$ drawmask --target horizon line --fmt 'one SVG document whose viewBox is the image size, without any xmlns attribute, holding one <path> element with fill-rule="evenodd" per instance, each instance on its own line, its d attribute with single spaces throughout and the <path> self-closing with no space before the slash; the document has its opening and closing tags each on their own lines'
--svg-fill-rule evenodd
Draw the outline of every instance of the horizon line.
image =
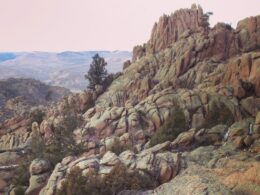
<svg viewBox="0 0 260 195">
<path fill-rule="evenodd" d="M 25 51 L 27 50 L 20 51 L 20 50 L 18 51 L 14 50 L 0 51 L 0 53 L 32 53 L 36 52 L 43 53 L 56 53 L 73 52 L 128 52 L 132 53 L 132 51 L 128 50 L 113 50 L 99 49 L 95 50 L 95 49 L 93 50 L 60 50 L 54 51 L 48 50 L 50 51 L 46 50 L 31 50 L 31 51 L 29 50 Z"/>
</svg>

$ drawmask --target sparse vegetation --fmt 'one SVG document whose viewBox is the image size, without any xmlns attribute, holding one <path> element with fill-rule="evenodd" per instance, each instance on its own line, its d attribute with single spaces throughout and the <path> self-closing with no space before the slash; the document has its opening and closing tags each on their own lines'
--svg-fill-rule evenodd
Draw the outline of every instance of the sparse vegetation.
<svg viewBox="0 0 260 195">
<path fill-rule="evenodd" d="M 24 195 L 25 193 L 25 189 L 23 187 L 19 186 L 15 189 L 15 195 Z"/>
<path fill-rule="evenodd" d="M 82 173 L 79 167 L 74 167 L 70 172 L 66 178 L 66 182 L 65 180 L 62 184 L 61 190 L 60 188 L 57 192 L 57 195 L 75 195 L 73 194 L 81 195 L 86 194 L 85 191 L 85 189 L 87 181 L 87 177 L 83 176 L 82 177 Z"/>
<path fill-rule="evenodd" d="M 227 23 L 225 24 L 227 29 L 230 30 L 232 30 L 232 26 L 231 23 Z"/>
<path fill-rule="evenodd" d="M 126 144 L 122 144 L 119 140 L 115 140 L 115 141 L 111 147 L 110 151 L 111 149 L 111 153 L 112 152 L 118 155 L 127 150 L 130 150 L 135 151 L 133 145 Z"/>
<path fill-rule="evenodd" d="M 253 184 L 246 184 L 246 185 L 244 184 L 236 186 L 233 190 L 234 194 L 239 195 L 257 194 L 259 194 L 260 192 L 260 186 L 256 184 L 252 183 Z"/>
<path fill-rule="evenodd" d="M 107 75 L 108 76 L 104 78 L 103 85 L 104 88 L 107 88 L 113 81 L 114 80 L 119 77 L 119 76 L 123 73 L 119 72 L 115 74 L 111 73 Z"/>
<path fill-rule="evenodd" d="M 172 117 L 168 117 L 170 118 L 166 121 L 165 122 L 151 138 L 150 142 L 150 146 L 153 146 L 157 144 L 162 143 L 166 141 L 171 141 L 175 139 L 179 134 L 187 129 L 186 120 L 183 110 L 178 106 L 176 106 L 171 113 Z"/>
<path fill-rule="evenodd" d="M 43 110 L 36 108 L 38 109 L 34 109 L 30 114 L 30 124 L 34 123 L 32 122 L 37 122 L 38 124 L 42 124 L 40 123 L 42 122 L 45 115 L 45 112 Z"/>
<path fill-rule="evenodd" d="M 26 160 L 23 160 L 25 161 L 18 166 L 20 167 L 17 167 L 14 171 L 14 177 L 12 178 L 12 182 L 15 186 L 19 187 L 24 186 L 29 186 L 29 180 L 30 176 L 29 169 L 30 162 L 27 158 Z"/>
<path fill-rule="evenodd" d="M 230 125 L 234 122 L 234 118 L 232 113 L 230 110 L 224 103 L 220 102 L 220 104 L 217 104 L 214 100 L 211 104 L 211 109 L 208 114 L 207 114 L 205 118 L 205 122 L 206 122 L 204 126 L 206 128 L 211 128 L 219 124 L 223 124 Z"/>
<path fill-rule="evenodd" d="M 212 14 L 213 16 L 213 12 L 208 12 L 204 14 L 203 13 L 202 20 L 202 26 L 206 28 L 207 30 L 209 27 L 209 18 Z"/>
<path fill-rule="evenodd" d="M 19 194 L 22 189 L 22 186 L 29 186 L 29 180 L 30 176 L 29 172 L 29 168 L 31 161 L 37 158 L 47 159 L 50 161 L 52 168 L 66 156 L 71 155 L 78 155 L 84 151 L 83 144 L 76 144 L 73 135 L 73 130 L 78 126 L 78 120 L 75 116 L 71 115 L 67 115 L 61 123 L 57 126 L 53 128 L 53 133 L 51 139 L 46 143 L 38 131 L 32 133 L 32 140 L 31 147 L 27 154 L 18 168 L 15 169 L 15 175 L 12 182 L 15 186 L 20 187 Z M 37 113 L 35 116 L 39 116 Z"/>
<path fill-rule="evenodd" d="M 52 166 L 54 166 L 64 158 L 65 156 L 70 155 L 77 155 L 83 151 L 84 150 L 82 145 L 80 144 L 76 144 L 74 139 L 73 130 L 77 127 L 78 123 L 78 119 L 73 115 L 69 115 L 64 118 L 60 125 L 53 127 L 53 133 L 51 138 L 48 143 L 44 142 L 40 135 L 33 135 L 32 144 L 32 151 L 31 153 L 32 159 L 37 158 L 42 158 L 47 159 L 51 162 Z"/>
<path fill-rule="evenodd" d="M 61 189 L 58 190 L 57 195 L 86 195 L 84 194 L 93 195 L 113 195 L 118 193 L 124 190 L 142 190 L 151 189 L 156 187 L 156 182 L 152 181 L 149 177 L 142 174 L 135 170 L 130 172 L 124 165 L 118 163 L 114 168 L 108 175 L 103 178 L 99 176 L 93 171 L 88 174 L 88 176 L 82 176 L 81 170 L 76 166 L 67 176 L 66 181 L 63 182 Z"/>
</svg>

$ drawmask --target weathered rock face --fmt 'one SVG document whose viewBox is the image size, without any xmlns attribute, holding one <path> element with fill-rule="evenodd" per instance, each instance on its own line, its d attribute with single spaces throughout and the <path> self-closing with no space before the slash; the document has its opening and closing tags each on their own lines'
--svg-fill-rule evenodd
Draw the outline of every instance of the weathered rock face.
<svg viewBox="0 0 260 195">
<path fill-rule="evenodd" d="M 227 130 L 227 126 L 225 125 L 220 124 L 220 125 L 215 126 L 210 129 L 205 129 L 205 128 L 197 130 L 193 128 L 186 132 L 181 133 L 171 144 L 171 147 L 176 150 L 185 150 L 190 149 L 203 145 L 203 146 L 208 145 L 219 145 L 222 141 L 224 138 L 225 133 Z"/>
<path fill-rule="evenodd" d="M 219 147 L 213 146 L 200 147 L 190 152 L 186 152 L 181 156 L 185 159 L 183 163 L 188 167 L 194 166 L 194 163 L 198 164 L 204 167 L 210 168 L 211 175 L 214 175 L 214 178 L 219 180 L 223 184 L 231 189 L 232 189 L 232 194 L 237 194 L 241 193 L 248 194 L 259 194 L 259 163 L 257 160 L 257 153 L 249 153 L 245 151 L 243 152 L 236 150 L 234 145 L 230 143 L 226 143 Z"/>
<path fill-rule="evenodd" d="M 50 117 L 52 115 L 56 116 L 60 114 L 66 114 L 66 112 L 71 112 L 80 113 L 84 112 L 91 107 L 92 107 L 95 100 L 95 94 L 89 91 L 85 91 L 80 93 L 70 95 L 65 97 L 60 101 L 57 104 L 53 109 L 49 111 L 49 112 Z"/>
<path fill-rule="evenodd" d="M 255 49 L 260 47 L 260 39 L 259 35 L 260 31 L 259 25 L 260 27 L 260 16 L 255 16 L 257 17 L 250 17 L 240 21 L 238 23 L 236 31 L 238 32 L 239 38 L 240 47 L 242 48 L 242 51 L 250 51 L 255 50 Z"/>
<path fill-rule="evenodd" d="M 29 144 L 29 142 L 30 132 L 27 131 L 28 129 L 29 120 L 27 118 L 19 117 L 18 118 L 14 118 L 6 121 L 0 125 L 0 133 L 2 134 L 0 138 L 0 150 L 10 150 L 14 149 L 23 148 Z"/>
<path fill-rule="evenodd" d="M 182 9 L 177 11 L 173 14 L 169 16 L 165 15 L 160 18 L 158 23 L 155 23 L 154 28 L 153 26 L 151 37 L 149 43 L 150 46 L 153 52 L 157 52 L 167 48 L 169 45 L 174 44 L 177 40 L 181 38 L 181 36 L 188 36 L 190 32 L 204 31 L 203 30 L 204 26 L 203 25 L 203 11 L 200 5 L 197 9 L 197 5 L 193 5 L 191 9 Z"/>
<path fill-rule="evenodd" d="M 195 33 L 200 34 L 200 38 L 205 37 L 200 39 L 200 43 L 197 48 L 203 49 L 203 45 L 209 49 L 207 52 L 204 52 L 204 57 L 208 57 L 214 55 L 219 60 L 223 60 L 238 53 L 252 51 L 260 47 L 259 40 L 259 36 L 260 32 L 259 27 L 260 16 L 247 18 L 239 22 L 236 29 L 234 31 L 230 25 L 222 23 L 218 23 L 214 28 L 210 29 L 205 23 L 205 18 L 208 15 L 203 12 L 202 8 L 195 5 L 190 9 L 182 9 L 169 16 L 165 15 L 160 18 L 158 23 L 155 23 L 152 31 L 150 41 L 142 46 L 136 46 L 133 51 L 133 62 L 150 53 L 156 53 L 170 47 L 181 39 L 186 38 Z"/>
<path fill-rule="evenodd" d="M 146 99 L 133 107 L 128 108 L 124 107 L 110 107 L 106 108 L 100 107 L 96 107 L 87 111 L 84 115 L 84 117 L 86 124 L 81 133 L 84 138 L 90 139 L 94 136 L 101 138 L 112 136 L 112 135 L 121 136 L 125 133 L 130 133 L 137 143 L 139 139 L 137 135 L 135 135 L 140 129 L 144 135 L 151 135 L 165 122 L 175 117 L 170 114 L 172 109 L 181 104 L 183 111 L 186 117 L 187 124 L 195 128 L 200 128 L 206 125 L 212 125 L 212 118 L 217 109 L 225 109 L 225 113 L 213 117 L 217 119 L 219 117 L 222 122 L 228 121 L 228 119 L 234 120 L 240 118 L 240 111 L 239 111 L 236 103 L 232 100 L 216 94 L 215 95 L 201 91 L 179 90 L 176 91 L 170 88 L 169 88 L 148 97 Z"/>
<path fill-rule="evenodd" d="M 150 194 L 161 195 L 161 194 L 168 195 L 176 194 L 183 195 L 189 194 L 200 195 L 223 195 L 221 194 L 229 195 L 233 194 L 228 188 L 228 187 L 221 183 L 211 171 L 202 167 L 198 166 L 191 166 L 175 178 L 170 182 L 162 185 L 152 191 L 148 191 L 141 194 L 145 194 L 150 195 Z"/>
<path fill-rule="evenodd" d="M 259 74 L 260 70 L 260 53 L 258 52 L 254 52 L 250 53 L 244 54 L 239 57 L 234 59 L 228 63 L 223 82 L 227 83 L 232 85 L 234 89 L 234 95 L 238 97 L 239 98 L 241 98 L 255 94 L 259 97 L 260 95 L 260 90 L 259 92 L 260 86 L 260 78 Z"/>
<path fill-rule="evenodd" d="M 258 69 L 258 58 L 259 52 L 253 52 L 232 58 L 235 54 L 239 54 L 241 49 L 235 41 L 235 31 L 223 24 L 219 24 L 210 31 L 208 35 L 197 33 L 192 33 L 189 37 L 180 39 L 170 47 L 155 54 L 148 54 L 132 64 L 125 70 L 123 75 L 117 79 L 117 82 L 113 82 L 108 91 L 99 97 L 97 103 L 116 106 L 133 105 L 143 100 L 148 96 L 159 92 L 171 86 L 175 88 L 186 88 L 193 89 L 197 88 L 219 93 L 226 96 L 235 96 L 241 99 L 254 94 L 258 95 L 259 86 Z M 222 62 L 230 58 L 228 62 Z"/>
</svg>

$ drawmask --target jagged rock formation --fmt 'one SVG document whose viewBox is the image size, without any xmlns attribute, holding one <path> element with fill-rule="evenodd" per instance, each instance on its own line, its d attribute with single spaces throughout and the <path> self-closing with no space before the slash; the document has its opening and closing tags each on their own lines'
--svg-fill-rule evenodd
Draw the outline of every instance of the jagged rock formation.
<svg viewBox="0 0 260 195">
<path fill-rule="evenodd" d="M 230 194 L 235 193 L 258 194 L 259 190 L 260 112 L 260 96 L 259 92 L 260 78 L 259 74 L 260 62 L 259 42 L 260 32 L 260 16 L 248 18 L 239 22 L 236 29 L 221 22 L 211 29 L 207 24 L 207 16 L 200 7 L 193 5 L 191 9 L 182 9 L 169 16 L 163 16 L 153 28 L 151 38 L 146 44 L 134 48 L 132 62 L 125 62 L 123 74 L 116 77 L 104 92 L 91 91 L 70 95 L 48 109 L 45 117 L 41 124 L 34 123 L 34 129 L 42 136 L 43 140 L 49 141 L 55 127 L 64 122 L 64 116 L 73 113 L 81 122 L 74 131 L 75 139 L 86 147 L 86 152 L 78 156 L 65 157 L 62 162 L 57 164 L 41 194 L 54 195 L 56 190 L 60 187 L 72 167 L 78 166 L 84 175 L 92 168 L 100 175 L 107 175 L 117 163 L 122 163 L 127 166 L 129 170 L 133 169 L 153 175 L 156 171 L 160 175 L 157 179 L 159 183 L 170 182 L 152 191 L 143 192 L 129 191 L 122 192 L 119 194 L 169 194 L 173 192 L 181 194 L 188 194 L 192 192 L 199 194 Z M 183 112 L 185 127 L 173 140 L 151 147 L 150 143 L 154 135 L 162 130 L 164 125 L 178 117 L 179 113 L 172 114 L 178 107 Z M 115 143 L 130 147 L 133 151 L 121 151 L 119 156 L 112 152 Z M 181 186 L 185 184 L 189 181 L 186 189 Z"/>
<path fill-rule="evenodd" d="M 247 18 L 239 22 L 235 30 L 229 25 L 222 23 L 217 23 L 213 29 L 209 29 L 208 25 L 204 23 L 207 18 L 207 14 L 205 14 L 200 6 L 193 5 L 191 9 L 182 9 L 177 11 L 169 16 L 165 15 L 160 18 L 159 22 L 155 24 L 152 31 L 150 40 L 143 46 L 138 46 L 133 49 L 133 62 L 150 53 L 157 53 L 167 48 L 171 47 L 180 40 L 192 37 L 196 34 L 200 36 L 196 40 L 197 49 L 191 46 L 192 50 L 196 57 L 198 53 L 203 53 L 198 56 L 202 55 L 203 59 L 214 56 L 219 60 L 223 60 L 242 52 L 247 52 L 258 49 L 260 45 L 259 38 L 259 32 L 260 16 Z"/>
<path fill-rule="evenodd" d="M 200 5 L 197 9 L 197 5 L 193 5 L 191 9 L 181 9 L 170 15 L 171 16 L 164 15 L 160 18 L 158 23 L 155 23 L 153 28 L 152 30 L 151 37 L 149 43 L 148 43 L 153 52 L 156 52 L 161 51 L 165 49 L 172 44 L 173 44 L 179 40 L 183 34 L 184 33 L 188 34 L 192 32 L 197 32 L 203 30 L 204 26 L 203 25 L 203 11 Z"/>
</svg>

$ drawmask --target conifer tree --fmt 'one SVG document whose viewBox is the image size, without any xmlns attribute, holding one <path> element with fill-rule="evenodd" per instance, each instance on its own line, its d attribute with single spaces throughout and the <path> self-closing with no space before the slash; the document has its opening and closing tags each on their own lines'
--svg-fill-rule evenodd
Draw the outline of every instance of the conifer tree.
<svg viewBox="0 0 260 195">
<path fill-rule="evenodd" d="M 93 56 L 93 60 L 91 64 L 90 63 L 90 68 L 87 74 L 85 77 L 89 82 L 88 88 L 93 90 L 95 89 L 95 85 L 103 85 L 104 83 L 104 81 L 108 74 L 106 69 L 105 67 L 107 64 L 107 62 L 101 57 L 97 54 Z"/>
</svg>

